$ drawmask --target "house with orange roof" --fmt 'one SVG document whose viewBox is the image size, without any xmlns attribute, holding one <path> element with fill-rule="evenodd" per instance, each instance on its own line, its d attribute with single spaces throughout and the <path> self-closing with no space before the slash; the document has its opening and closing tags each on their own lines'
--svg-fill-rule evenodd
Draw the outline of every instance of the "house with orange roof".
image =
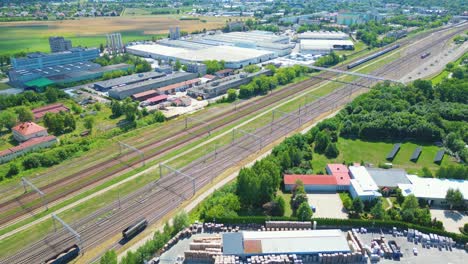
<svg viewBox="0 0 468 264">
<path fill-rule="evenodd" d="M 25 122 L 19 124 L 12 128 L 13 136 L 18 142 L 23 142 L 33 138 L 41 137 L 46 136 L 48 135 L 47 130 L 47 129 L 33 122 Z"/>
</svg>

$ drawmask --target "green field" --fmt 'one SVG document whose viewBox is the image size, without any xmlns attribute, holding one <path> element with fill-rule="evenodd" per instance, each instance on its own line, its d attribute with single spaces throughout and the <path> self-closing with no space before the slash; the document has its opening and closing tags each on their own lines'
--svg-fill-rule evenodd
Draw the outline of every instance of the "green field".
<svg viewBox="0 0 468 264">
<path fill-rule="evenodd" d="M 49 34 L 47 33 L 49 28 L 48 26 L 23 26 L 21 27 L 0 27 L 0 55 L 5 54 L 13 54 L 19 52 L 33 52 L 37 51 L 46 52 L 50 52 L 48 40 Z M 70 34 L 63 35 L 72 41 L 73 46 L 94 47 L 99 47 L 100 44 L 106 45 L 106 35 L 82 36 L 70 33 Z M 124 31 L 126 32 L 121 32 L 123 41 L 125 42 L 151 39 L 152 35 L 145 35 L 143 31 Z"/>
<path fill-rule="evenodd" d="M 378 142 L 364 141 L 357 139 L 351 139 L 339 138 L 337 145 L 340 152 L 340 155 L 335 159 L 329 159 L 322 155 L 314 153 L 312 161 L 312 165 L 313 169 L 316 173 L 323 172 L 327 163 L 357 162 L 359 163 L 363 161 L 367 163 L 371 163 L 376 167 L 380 164 L 387 163 L 386 157 L 393 147 L 394 144 L 400 142 Z M 409 142 L 402 143 L 402 145 L 400 150 L 393 161 L 391 162 L 395 168 L 403 168 L 409 173 L 420 174 L 421 169 L 424 167 L 428 167 L 431 171 L 435 172 L 440 166 L 434 163 L 433 160 L 439 148 L 437 146 L 424 144 L 420 144 Z M 420 145 L 424 148 L 417 162 L 410 161 L 410 158 L 415 148 Z M 444 166 L 455 163 L 452 157 L 446 155 L 441 165 Z"/>
</svg>

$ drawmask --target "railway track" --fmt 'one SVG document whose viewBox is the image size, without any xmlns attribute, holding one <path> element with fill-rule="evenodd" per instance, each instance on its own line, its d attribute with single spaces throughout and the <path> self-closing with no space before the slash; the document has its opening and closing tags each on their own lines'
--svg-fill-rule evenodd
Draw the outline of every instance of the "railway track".
<svg viewBox="0 0 468 264">
<path fill-rule="evenodd" d="M 206 120 L 202 123 L 197 124 L 184 131 L 176 131 L 164 140 L 159 140 L 145 144 L 138 148 L 145 153 L 145 160 L 151 160 L 190 143 L 196 140 L 207 133 L 207 127 L 212 131 L 216 131 L 233 123 L 249 115 L 259 112 L 285 98 L 288 98 L 309 88 L 320 83 L 322 80 L 329 80 L 336 76 L 332 73 L 324 72 L 313 78 L 307 80 L 276 91 L 269 95 L 245 104 L 241 106 L 235 111 L 218 115 Z M 46 193 L 46 198 L 49 203 L 54 202 L 83 190 L 87 187 L 94 185 L 138 165 L 139 160 L 135 160 L 125 165 L 121 165 L 121 160 L 117 158 L 113 158 L 63 178 L 59 180 L 40 187 L 43 192 Z M 0 214 L 4 213 L 8 215 L 0 219 L 0 225 L 3 225 L 17 218 L 29 213 L 42 206 L 35 193 L 30 192 L 21 195 L 13 199 L 0 204 Z M 7 212 L 19 207 L 19 206 L 25 209 L 9 214 Z M 134 159 L 137 154 L 133 153 L 129 153 L 125 158 Z M 406 39 L 400 42 L 401 46 L 409 44 L 410 40 Z M 345 70 L 346 66 L 342 65 L 337 69 Z M 182 121 L 177 125 L 183 127 Z M 428 31 L 424 36 L 431 34 Z M 100 174 L 102 171 L 106 171 L 106 173 Z M 68 186 L 73 186 L 70 188 L 65 188 Z"/>
<path fill-rule="evenodd" d="M 143 216 L 152 224 L 168 212 L 176 208 L 184 199 L 188 199 L 187 194 L 192 194 L 192 182 L 180 174 L 172 173 L 146 186 L 122 199 L 119 205 L 117 201 L 72 224 L 82 237 L 82 249 L 86 250 L 99 244 Z M 245 136 L 230 144 L 218 149 L 217 153 L 210 153 L 180 170 L 195 179 L 195 189 L 199 190 L 221 173 L 240 162 L 248 156 L 259 150 L 260 144 L 256 138 Z M 332 110 L 352 100 L 352 95 L 367 90 L 361 86 L 370 86 L 374 81 L 363 79 L 356 79 L 357 85 L 348 85 L 334 91 L 318 100 L 308 104 L 300 110 L 293 111 L 292 115 L 300 116 L 303 122 L 308 122 L 317 118 L 322 114 Z M 54 233 L 49 234 L 46 238 L 31 245 L 26 249 L 10 257 L 0 261 L 0 263 L 38 263 L 59 252 L 76 241 L 62 229 Z M 258 129 L 254 133 L 262 139 L 264 145 L 273 142 L 299 127 L 298 118 L 292 118 L 285 115 L 277 119 L 274 124 L 267 125 Z M 440 43 L 423 46 L 403 59 L 397 60 L 373 72 L 374 75 L 382 75 L 387 76 L 393 73 L 404 73 L 404 64 L 417 65 L 420 51 L 432 47 L 438 48 Z M 443 36 L 439 40 L 446 40 L 449 36 Z"/>
</svg>

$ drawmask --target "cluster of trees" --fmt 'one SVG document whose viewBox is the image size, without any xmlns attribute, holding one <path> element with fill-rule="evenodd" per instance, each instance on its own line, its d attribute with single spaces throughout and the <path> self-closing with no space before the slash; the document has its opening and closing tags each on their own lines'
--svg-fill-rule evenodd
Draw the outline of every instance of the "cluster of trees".
<svg viewBox="0 0 468 264">
<path fill-rule="evenodd" d="M 189 226 L 190 222 L 188 216 L 185 212 L 177 214 L 174 218 L 172 227 L 169 223 L 166 223 L 163 229 L 163 232 L 157 231 L 154 234 L 152 239 L 146 242 L 143 246 L 139 247 L 136 251 L 130 251 L 120 260 L 119 264 L 144 264 L 149 260 L 175 235 L 180 231 Z M 116 264 L 118 260 L 115 251 L 107 251 L 104 255 L 100 260 L 99 264 Z"/>
<path fill-rule="evenodd" d="M 443 141 L 447 148 L 457 155 L 465 162 L 468 157 L 468 151 L 464 146 L 468 139 L 467 107 L 466 107 L 468 88 L 463 82 L 451 81 L 444 81 L 433 87 L 430 81 L 418 80 L 407 86 L 397 85 L 392 86 L 387 83 L 377 85 L 373 90 L 358 97 L 334 118 L 336 123 L 340 124 L 336 130 L 340 136 L 346 137 L 378 140 L 385 139 L 401 140 L 409 138 L 432 142 L 437 141 Z M 446 88 L 447 83 L 452 84 L 453 89 L 450 90 Z"/>
<path fill-rule="evenodd" d="M 34 106 L 57 101 L 59 99 L 64 99 L 69 97 L 65 92 L 56 88 L 47 88 L 45 93 L 37 93 L 33 91 L 26 91 L 22 93 L 13 95 L 4 95 L 0 96 L 0 110 L 4 110 L 9 108 L 22 105 L 23 106 Z"/>
<path fill-rule="evenodd" d="M 306 194 L 303 182 L 299 180 L 295 183 L 295 186 L 292 193 L 291 202 L 291 207 L 293 211 L 293 215 L 296 216 L 299 220 L 304 221 L 310 220 L 313 214 L 313 212 L 309 205 L 307 194 Z"/>
<path fill-rule="evenodd" d="M 127 71 L 120 71 L 122 70 L 109 72 L 104 73 L 102 78 L 103 80 L 107 80 L 120 77 L 122 76 L 129 75 L 133 73 L 133 71 L 134 70 L 130 69 Z"/>
<path fill-rule="evenodd" d="M 55 135 L 60 135 L 62 134 L 71 132 L 75 130 L 76 126 L 76 121 L 72 113 L 60 111 L 59 113 L 53 113 L 49 112 L 44 115 L 43 120 L 44 124 L 47 128 L 49 133 L 51 133 Z"/>
<path fill-rule="evenodd" d="M 249 66 L 245 66 L 243 69 L 243 71 L 250 73 L 254 73 L 259 71 L 262 69 L 259 66 L 255 65 L 247 65 Z"/>
<path fill-rule="evenodd" d="M 212 221 L 217 218 L 224 217 L 238 217 L 238 212 L 241 208 L 239 197 L 235 194 L 236 188 L 236 184 L 229 184 L 221 189 L 217 190 L 207 199 L 200 205 L 199 209 L 199 213 L 200 219 L 204 219 L 207 221 Z"/>
<path fill-rule="evenodd" d="M 24 171 L 40 167 L 49 167 L 58 164 L 63 161 L 72 157 L 76 156 L 78 153 L 89 150 L 89 146 L 91 142 L 87 140 L 82 140 L 78 142 L 74 143 L 61 142 L 63 144 L 52 149 L 44 150 L 39 153 L 32 153 L 28 154 L 23 157 L 14 160 L 10 162 L 6 171 L 4 175 L 0 175 L 0 181 L 12 178 L 17 175 Z"/>
<path fill-rule="evenodd" d="M 208 60 L 203 62 L 207 67 L 207 73 L 209 74 L 213 74 L 218 71 L 221 70 L 225 69 L 225 61 L 221 60 L 222 61 L 212 60 Z"/>
<path fill-rule="evenodd" d="M 461 165 L 452 165 L 441 167 L 438 170 L 435 175 L 437 178 L 458 179 L 468 180 L 468 166 L 467 166 L 463 164 Z"/>
<path fill-rule="evenodd" d="M 459 189 L 453 189 L 451 188 L 447 190 L 447 191 L 445 199 L 449 203 L 450 207 L 450 209 L 454 208 L 458 209 L 463 210 L 465 206 L 464 198 L 463 195 Z"/>
<path fill-rule="evenodd" d="M 145 72 L 151 71 L 151 65 L 145 60 L 135 56 L 134 56 L 127 53 L 121 55 L 110 57 L 109 55 L 105 54 L 104 56 L 97 58 L 94 62 L 99 64 L 102 66 L 115 65 L 113 64 L 125 63 L 134 65 L 134 70 L 130 70 L 127 72 L 120 72 L 123 74 L 129 74 Z"/>
<path fill-rule="evenodd" d="M 249 98 L 253 96 L 262 95 L 268 93 L 268 91 L 275 89 L 279 85 L 284 85 L 292 82 L 296 78 L 308 72 L 308 68 L 299 65 L 295 65 L 291 67 L 276 69 L 272 64 L 267 67 L 273 72 L 273 76 L 266 76 L 264 75 L 256 77 L 249 83 L 245 85 L 240 86 L 239 91 L 239 98 L 244 99 Z"/>
<path fill-rule="evenodd" d="M 138 108 L 138 103 L 133 101 L 129 98 L 124 99 L 126 100 L 120 101 L 113 100 L 111 103 L 112 118 L 117 118 L 123 115 L 125 115 L 125 119 L 130 122 L 135 122 L 136 118 L 142 115 L 141 111 Z"/>
<path fill-rule="evenodd" d="M 366 23 L 358 25 L 353 25 L 352 28 L 357 31 L 356 35 L 357 39 L 361 40 L 367 45 L 371 47 L 380 47 L 396 40 L 393 38 L 389 38 L 385 37 L 379 40 L 379 35 L 386 33 L 392 30 L 392 27 L 375 21 L 370 21 Z"/>
<path fill-rule="evenodd" d="M 314 64 L 315 66 L 324 67 L 330 67 L 336 65 L 341 62 L 345 60 L 346 60 L 346 56 L 340 56 L 336 54 L 336 53 L 332 51 L 331 53 L 325 56 L 320 57 Z"/>
</svg>

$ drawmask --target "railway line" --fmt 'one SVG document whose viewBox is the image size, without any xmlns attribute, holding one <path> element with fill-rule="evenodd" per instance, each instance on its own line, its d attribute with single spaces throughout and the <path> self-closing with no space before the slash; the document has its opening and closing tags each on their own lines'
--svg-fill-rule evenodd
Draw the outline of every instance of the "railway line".
<svg viewBox="0 0 468 264">
<path fill-rule="evenodd" d="M 142 217 L 146 217 L 149 223 L 153 223 L 159 219 L 168 212 L 174 210 L 183 201 L 193 194 L 192 181 L 180 173 L 173 172 L 123 198 L 120 203 L 116 201 L 92 214 L 73 223 L 72 227 L 82 236 L 81 246 L 83 251 L 96 246 Z M 361 86 L 369 86 L 375 82 L 367 79 L 356 79 L 355 84 L 349 84 L 328 94 L 296 111 L 278 118 L 274 124 L 269 124 L 257 129 L 254 133 L 256 137 L 246 135 L 225 146 L 218 149 L 216 153 L 211 153 L 196 160 L 179 171 L 194 178 L 195 184 L 195 189 L 199 190 L 216 177 L 227 169 L 239 163 L 247 157 L 260 149 L 260 145 L 264 146 L 286 135 L 300 126 L 299 119 L 291 116 L 300 116 L 302 123 L 312 121 L 324 113 L 331 111 L 352 100 L 352 95 L 367 90 Z M 38 263 L 50 257 L 76 242 L 73 237 L 61 229 L 36 242 L 13 256 L 0 260 L 0 263 Z M 405 66 L 412 67 L 417 64 L 421 51 L 429 49 L 437 49 L 444 40 L 449 39 L 451 34 L 438 37 L 439 41 L 422 46 L 415 51 L 375 71 L 371 74 L 387 76 L 404 72 Z M 257 138 L 262 138 L 261 144 Z M 114 246 L 118 247 L 118 241 Z"/>
<path fill-rule="evenodd" d="M 257 100 L 248 102 L 240 106 L 234 111 L 217 115 L 209 119 L 199 123 L 185 130 L 176 130 L 164 140 L 158 140 L 144 144 L 138 148 L 145 153 L 145 160 L 151 160 L 190 143 L 207 134 L 208 130 L 213 131 L 219 130 L 249 115 L 260 112 L 281 100 L 288 98 L 309 88 L 320 83 L 324 80 L 329 80 L 334 78 L 336 74 L 328 72 L 322 72 L 315 78 L 311 78 L 302 82 L 286 87 L 280 90 L 274 91 L 268 96 L 261 97 Z M 134 160 L 123 166 L 118 158 L 114 158 L 97 164 L 71 175 L 50 183 L 44 186 L 40 186 L 41 191 L 45 192 L 47 201 L 51 203 L 75 193 L 89 186 L 96 184 L 138 165 L 139 160 Z M 13 210 L 19 206 L 27 209 L 18 211 L 7 215 L 0 220 L 0 225 L 5 224 L 34 210 L 43 206 L 39 201 L 30 206 L 26 206 L 38 198 L 34 192 L 28 192 L 0 204 L 0 214 Z M 184 128 L 183 119 L 171 126 Z M 125 158 L 132 159 L 136 158 L 137 153 L 129 153 Z M 343 70 L 346 69 L 345 65 L 342 65 L 336 68 Z M 401 45 L 406 45 L 410 40 L 404 40 Z M 106 173 L 101 174 L 104 170 Z"/>
<path fill-rule="evenodd" d="M 196 140 L 208 132 L 207 128 L 212 131 L 216 131 L 233 123 L 249 115 L 259 112 L 283 99 L 288 98 L 309 88 L 320 83 L 323 80 L 332 80 L 336 75 L 328 72 L 322 72 L 315 78 L 311 78 L 307 80 L 284 88 L 273 92 L 272 94 L 244 104 L 238 107 L 237 110 L 215 116 L 210 119 L 195 125 L 185 130 L 176 130 L 164 140 L 159 140 L 142 145 L 139 149 L 145 153 L 145 160 L 151 160 L 188 144 Z M 102 162 L 54 182 L 49 183 L 44 186 L 40 186 L 41 190 L 46 194 L 46 198 L 49 203 L 54 202 L 83 190 L 88 186 L 92 186 L 138 165 L 139 160 L 133 160 L 128 164 L 122 165 L 120 159 L 114 158 Z M 5 213 L 7 216 L 0 218 L 0 226 L 37 209 L 43 205 L 37 200 L 37 195 L 32 192 L 28 192 L 13 199 L 0 204 L 0 214 Z M 403 39 L 399 45 L 407 45 L 411 41 L 408 39 Z M 137 153 L 130 153 L 125 157 L 129 159 L 134 159 Z M 7 214 L 19 206 L 26 209 Z M 173 125 L 173 127 L 183 127 L 182 120 Z M 336 68 L 343 70 L 346 69 L 345 65 L 342 65 Z M 431 33 L 427 32 L 423 37 Z"/>
</svg>

